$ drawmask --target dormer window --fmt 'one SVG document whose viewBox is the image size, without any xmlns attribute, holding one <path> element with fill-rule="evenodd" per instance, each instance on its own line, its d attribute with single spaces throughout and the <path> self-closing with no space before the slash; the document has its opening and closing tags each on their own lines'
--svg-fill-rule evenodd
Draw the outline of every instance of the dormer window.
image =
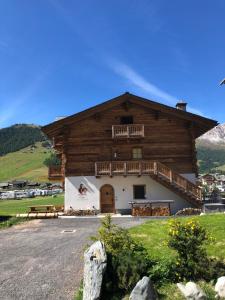
<svg viewBox="0 0 225 300">
<path fill-rule="evenodd" d="M 124 124 L 122 125 L 129 124 L 133 124 L 133 116 L 121 116 L 120 119 L 120 124 Z"/>
</svg>

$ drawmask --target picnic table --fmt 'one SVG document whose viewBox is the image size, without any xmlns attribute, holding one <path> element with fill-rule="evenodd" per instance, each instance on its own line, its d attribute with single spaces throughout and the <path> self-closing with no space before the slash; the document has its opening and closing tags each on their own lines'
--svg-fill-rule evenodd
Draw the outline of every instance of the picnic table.
<svg viewBox="0 0 225 300">
<path fill-rule="evenodd" d="M 43 213 L 53 212 L 54 210 L 54 205 L 35 205 L 33 206 L 29 206 L 30 211 L 28 212 L 30 213 L 45 212 Z"/>
</svg>

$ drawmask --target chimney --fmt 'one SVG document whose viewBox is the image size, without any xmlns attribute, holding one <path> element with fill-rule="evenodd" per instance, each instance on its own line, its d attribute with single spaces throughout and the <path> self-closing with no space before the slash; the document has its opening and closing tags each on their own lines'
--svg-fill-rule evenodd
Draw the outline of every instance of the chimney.
<svg viewBox="0 0 225 300">
<path fill-rule="evenodd" d="M 176 108 L 183 111 L 187 111 L 186 110 L 187 103 L 182 100 L 181 100 L 176 104 Z"/>
</svg>

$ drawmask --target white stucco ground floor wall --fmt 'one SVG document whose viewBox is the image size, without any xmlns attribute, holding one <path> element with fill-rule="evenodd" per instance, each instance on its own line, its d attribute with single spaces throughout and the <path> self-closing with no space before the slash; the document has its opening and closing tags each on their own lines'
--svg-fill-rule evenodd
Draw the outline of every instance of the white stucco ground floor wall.
<svg viewBox="0 0 225 300">
<path fill-rule="evenodd" d="M 175 202 L 171 204 L 171 211 L 174 215 L 177 211 L 186 207 L 193 207 L 190 203 L 172 191 L 157 182 L 148 176 L 143 176 L 139 177 L 135 176 L 129 176 L 125 177 L 121 176 L 115 176 L 111 178 L 107 176 L 103 176 L 99 178 L 92 176 L 78 176 L 74 177 L 65 177 L 65 210 L 74 209 L 74 210 L 95 208 L 96 210 L 100 210 L 100 190 L 103 185 L 110 184 L 114 188 L 115 202 L 115 208 L 117 212 L 128 212 L 131 208 L 129 202 L 134 200 L 133 191 L 133 185 L 145 185 L 146 193 L 145 197 L 146 201 L 151 200 L 172 200 Z M 83 195 L 78 191 L 81 186 L 85 188 L 85 192 Z"/>
</svg>

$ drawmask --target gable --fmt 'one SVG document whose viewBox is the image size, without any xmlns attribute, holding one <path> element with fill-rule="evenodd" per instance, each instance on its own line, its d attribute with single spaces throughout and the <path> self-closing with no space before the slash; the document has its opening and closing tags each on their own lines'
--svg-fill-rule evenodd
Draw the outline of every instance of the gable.
<svg viewBox="0 0 225 300">
<path fill-rule="evenodd" d="M 80 122 L 91 117 L 97 120 L 106 112 L 119 107 L 121 115 L 121 109 L 127 115 L 136 108 L 138 107 L 143 110 L 147 111 L 156 118 L 159 118 L 165 115 L 169 118 L 179 120 L 187 123 L 187 126 L 191 126 L 195 127 L 195 139 L 212 128 L 217 125 L 216 121 L 206 118 L 184 111 L 179 110 L 175 108 L 171 107 L 143 98 L 133 95 L 129 93 L 126 93 L 96 106 L 90 108 L 86 110 L 50 124 L 42 127 L 43 132 L 47 134 L 51 138 L 55 136 L 60 134 L 64 129 L 64 128 L 72 125 L 74 127 L 76 123 Z M 140 123 L 144 123 L 144 120 Z"/>
</svg>

